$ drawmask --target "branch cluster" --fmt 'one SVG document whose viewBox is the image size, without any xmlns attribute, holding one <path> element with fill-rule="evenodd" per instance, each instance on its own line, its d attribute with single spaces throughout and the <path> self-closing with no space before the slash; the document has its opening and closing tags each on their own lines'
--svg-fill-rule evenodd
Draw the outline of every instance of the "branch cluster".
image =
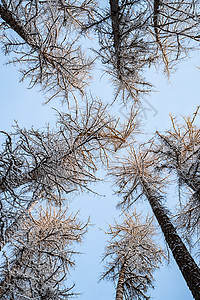
<svg viewBox="0 0 200 300">
<path fill-rule="evenodd" d="M 0 23 L 2 34 L 1 42 L 6 54 L 12 52 L 13 56 L 12 62 L 21 65 L 22 79 L 30 78 L 30 87 L 40 83 L 43 90 L 48 93 L 49 101 L 52 97 L 59 96 L 67 100 L 69 95 L 73 95 L 77 90 L 84 94 L 84 88 L 88 83 L 90 77 L 89 73 L 92 63 L 92 59 L 87 59 L 81 48 L 81 37 L 79 31 L 83 21 L 91 14 L 95 3 L 93 0 L 77 1 L 23 1 L 0 1 Z"/>
<path fill-rule="evenodd" d="M 85 224 L 79 221 L 76 215 L 69 214 L 68 208 L 64 210 L 54 208 L 50 205 L 46 205 L 45 209 L 39 206 L 38 210 L 32 210 L 21 222 L 17 232 L 14 233 L 10 240 L 10 249 L 9 256 L 4 253 L 3 262 L 1 265 L 0 290 L 0 299 L 67 299 L 73 295 L 71 288 L 65 288 L 63 284 L 69 272 L 69 268 L 74 266 L 73 256 L 76 252 L 72 248 L 73 243 L 80 243 L 86 230 L 87 223 Z"/>
<path fill-rule="evenodd" d="M 200 218 L 200 152 L 200 129 L 195 123 L 198 116 L 199 107 L 192 117 L 185 117 L 183 124 L 179 125 L 174 117 L 171 117 L 172 123 L 172 129 L 164 134 L 156 133 L 158 141 L 154 151 L 159 157 L 160 162 L 157 166 L 157 170 L 166 170 L 171 173 L 175 174 L 182 196 L 185 192 L 186 198 L 182 203 L 180 198 L 181 211 L 178 215 L 178 223 L 180 228 L 192 234 L 196 231 L 199 232 Z"/>
</svg>

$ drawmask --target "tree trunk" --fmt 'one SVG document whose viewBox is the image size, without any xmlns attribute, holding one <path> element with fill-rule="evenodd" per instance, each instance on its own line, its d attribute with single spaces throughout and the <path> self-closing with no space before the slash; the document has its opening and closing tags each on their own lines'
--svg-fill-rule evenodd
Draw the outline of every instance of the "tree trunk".
<svg viewBox="0 0 200 300">
<path fill-rule="evenodd" d="M 125 265 L 123 264 L 120 271 L 117 285 L 116 296 L 116 300 L 123 300 L 124 288 L 125 271 Z"/>
<path fill-rule="evenodd" d="M 21 23 L 20 20 L 16 19 L 13 13 L 10 11 L 5 7 L 1 5 L 0 6 L 0 16 L 6 23 L 7 24 L 20 36 L 23 40 L 27 42 L 27 44 L 32 45 L 33 41 L 31 37 L 29 35 L 25 28 Z"/>
<path fill-rule="evenodd" d="M 200 300 L 200 269 L 197 265 L 188 251 L 186 247 L 177 233 L 169 217 L 168 218 L 168 213 L 164 206 L 161 203 L 162 197 L 151 189 L 146 181 L 142 180 L 142 185 L 146 196 L 152 209 L 155 216 L 160 226 L 165 237 L 167 243 L 172 252 L 174 258 L 188 286 L 195 300 Z"/>
<path fill-rule="evenodd" d="M 120 21 L 119 12 L 120 10 L 119 5 L 119 1 L 117 0 L 110 0 L 110 10 L 111 14 L 112 26 L 114 41 L 114 46 L 116 58 L 116 65 L 118 73 L 119 79 L 121 79 L 121 68 L 120 49 Z"/>
<path fill-rule="evenodd" d="M 116 52 L 118 51 L 120 40 L 120 36 L 119 19 L 119 5 L 118 0 L 110 0 L 110 8 L 111 14 L 112 26 L 114 38 L 114 45 Z"/>
</svg>

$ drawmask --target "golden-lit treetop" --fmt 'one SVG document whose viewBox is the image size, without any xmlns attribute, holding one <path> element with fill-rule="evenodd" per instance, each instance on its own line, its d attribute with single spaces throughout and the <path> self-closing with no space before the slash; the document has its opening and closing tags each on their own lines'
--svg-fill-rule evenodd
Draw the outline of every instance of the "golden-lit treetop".
<svg viewBox="0 0 200 300">
<path fill-rule="evenodd" d="M 148 217 L 143 221 L 141 217 L 135 210 L 131 215 L 125 214 L 124 213 L 122 225 L 115 221 L 115 225 L 110 225 L 107 234 L 109 236 L 109 240 L 105 250 L 103 260 L 105 263 L 105 270 L 102 275 L 101 279 L 111 280 L 117 285 L 116 300 L 121 299 L 149 299 L 148 293 L 148 288 L 153 286 L 153 272 L 158 268 L 162 261 L 163 256 L 163 252 L 153 239 L 154 235 L 156 235 L 156 228 L 153 223 L 153 219 Z M 123 298 L 118 296 L 122 293 Z"/>
</svg>

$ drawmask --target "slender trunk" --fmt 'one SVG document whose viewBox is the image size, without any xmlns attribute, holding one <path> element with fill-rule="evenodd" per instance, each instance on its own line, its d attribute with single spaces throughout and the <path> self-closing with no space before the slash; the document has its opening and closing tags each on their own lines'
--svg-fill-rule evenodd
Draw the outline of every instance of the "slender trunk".
<svg viewBox="0 0 200 300">
<path fill-rule="evenodd" d="M 177 233 L 169 217 L 168 216 L 167 211 L 161 203 L 161 196 L 153 191 L 151 189 L 146 181 L 142 180 L 142 185 L 146 196 L 152 209 L 155 216 L 160 226 L 165 237 L 167 243 L 172 252 L 174 258 L 188 286 L 195 300 L 200 300 L 200 269 L 195 262 L 181 239 Z"/>
<path fill-rule="evenodd" d="M 111 14 L 112 26 L 114 38 L 114 46 L 117 53 L 118 49 L 120 41 L 120 36 L 119 19 L 119 5 L 118 0 L 110 0 L 110 8 Z"/>
<path fill-rule="evenodd" d="M 117 285 L 116 296 L 116 300 L 123 300 L 124 291 L 124 287 L 125 271 L 125 265 L 123 264 L 120 271 Z"/>
<path fill-rule="evenodd" d="M 153 18 L 154 30 L 156 38 L 156 41 L 158 44 L 163 56 L 163 58 L 167 72 L 169 73 L 169 63 L 168 58 L 165 51 L 164 46 L 161 40 L 160 35 L 159 19 L 160 9 L 160 4 L 161 6 L 160 0 L 154 0 L 154 9 Z"/>
<path fill-rule="evenodd" d="M 121 68 L 120 49 L 120 19 L 119 12 L 120 10 L 119 5 L 119 1 L 117 0 L 110 0 L 110 9 L 111 13 L 112 27 L 114 39 L 114 46 L 116 58 L 116 65 L 119 77 L 119 80 L 121 77 Z"/>
</svg>

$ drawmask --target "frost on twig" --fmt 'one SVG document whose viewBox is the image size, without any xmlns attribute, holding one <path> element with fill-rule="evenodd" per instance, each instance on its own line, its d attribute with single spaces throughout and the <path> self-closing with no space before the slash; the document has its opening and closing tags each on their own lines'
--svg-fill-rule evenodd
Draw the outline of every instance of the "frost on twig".
<svg viewBox="0 0 200 300">
<path fill-rule="evenodd" d="M 69 213 L 68 208 L 64 210 L 54 208 L 48 204 L 45 208 L 39 207 L 24 218 L 19 227 L 10 240 L 10 249 L 7 254 L 4 253 L 3 261 L 0 270 L 0 295 L 1 299 L 36 299 L 40 300 L 45 299 L 69 299 L 74 294 L 72 288 L 66 288 L 66 280 L 69 276 L 69 269 L 75 266 L 73 255 L 79 253 L 74 250 L 73 243 L 80 243 L 87 229 L 87 225 L 78 220 L 77 216 Z"/>
<path fill-rule="evenodd" d="M 163 256 L 163 252 L 159 246 L 154 242 L 153 237 L 156 233 L 156 227 L 154 226 L 152 218 L 147 217 L 145 223 L 135 211 L 130 215 L 124 214 L 124 220 L 122 224 L 115 223 L 114 225 L 110 225 L 109 231 L 105 232 L 110 236 L 108 244 L 106 248 L 103 260 L 105 263 L 105 270 L 101 278 L 104 279 L 113 281 L 116 285 L 116 300 L 130 299 L 149 299 L 147 292 L 149 287 L 153 287 L 153 273 L 159 266 L 162 261 Z"/>
</svg>

